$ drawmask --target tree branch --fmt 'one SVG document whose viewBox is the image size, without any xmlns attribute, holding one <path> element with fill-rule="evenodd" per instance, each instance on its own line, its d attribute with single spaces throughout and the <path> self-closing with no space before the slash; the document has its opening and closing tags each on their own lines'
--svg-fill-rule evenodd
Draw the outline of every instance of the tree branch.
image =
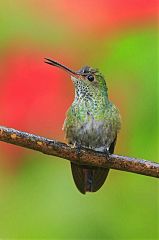
<svg viewBox="0 0 159 240">
<path fill-rule="evenodd" d="M 66 159 L 78 164 L 81 164 L 101 167 L 105 168 L 109 168 L 145 175 L 153 177 L 159 177 L 159 163 L 157 163 L 141 159 L 132 158 L 124 156 L 114 155 L 115 154 L 110 155 L 109 159 L 107 159 L 104 153 L 94 151 L 89 149 L 83 148 L 80 151 L 80 155 L 76 148 L 70 146 L 66 144 L 53 140 L 38 136 L 24 132 L 13 129 L 0 126 L 0 141 L 10 143 L 19 146 L 38 151 L 48 155 L 51 155 Z"/>
</svg>

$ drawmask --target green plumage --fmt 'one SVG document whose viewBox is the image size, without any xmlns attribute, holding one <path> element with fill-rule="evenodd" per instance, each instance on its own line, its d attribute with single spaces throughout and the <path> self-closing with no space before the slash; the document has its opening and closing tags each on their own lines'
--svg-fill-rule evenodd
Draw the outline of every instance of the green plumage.
<svg viewBox="0 0 159 240">
<path fill-rule="evenodd" d="M 68 111 L 64 124 L 64 129 L 67 141 L 71 144 L 78 146 L 82 146 L 93 149 L 97 151 L 101 151 L 106 152 L 107 155 L 113 153 L 117 137 L 117 134 L 120 128 L 121 123 L 120 120 L 120 115 L 118 109 L 109 101 L 108 96 L 106 82 L 102 74 L 96 69 L 86 66 L 76 72 L 61 64 L 53 60 L 46 58 L 46 63 L 57 67 L 61 68 L 70 74 L 75 88 L 75 98 L 71 106 Z M 79 191 L 83 194 L 87 192 L 94 192 L 98 190 L 103 184 L 108 174 L 109 169 L 81 165 L 81 166 L 71 163 L 71 167 L 74 181 Z"/>
<path fill-rule="evenodd" d="M 79 71 L 83 72 L 87 68 L 86 76 L 72 77 L 73 82 L 75 87 L 75 97 L 74 101 L 68 111 L 66 119 L 64 125 L 64 129 L 68 143 L 84 146 L 95 150 L 104 151 L 109 151 L 111 144 L 114 144 L 113 149 L 114 150 L 116 136 L 120 128 L 120 115 L 118 109 L 109 101 L 108 96 L 106 83 L 104 77 L 97 70 L 90 68 L 86 67 Z M 75 167 L 73 164 L 72 170 L 77 172 L 81 177 L 81 179 L 76 178 L 73 172 L 74 179 L 77 186 L 79 190 L 83 193 L 87 191 L 95 191 L 99 189 L 94 189 L 93 188 L 93 180 L 95 183 L 95 177 L 97 171 L 99 180 L 101 171 L 101 180 L 105 182 L 105 177 L 103 180 L 103 170 L 107 176 L 108 171 L 102 169 L 96 168 L 87 168 L 87 170 L 85 166 L 82 168 L 77 165 Z M 94 76 L 94 80 L 90 82 L 87 78 L 90 74 Z M 88 183 L 86 178 L 91 181 L 89 189 L 87 187 Z M 103 183 L 99 184 L 99 188 L 100 188 Z M 93 172 L 90 175 L 89 170 Z"/>
</svg>

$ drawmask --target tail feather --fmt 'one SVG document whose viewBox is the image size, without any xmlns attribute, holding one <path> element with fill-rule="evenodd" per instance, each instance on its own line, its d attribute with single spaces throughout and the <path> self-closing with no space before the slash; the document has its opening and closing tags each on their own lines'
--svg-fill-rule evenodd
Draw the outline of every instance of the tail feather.
<svg viewBox="0 0 159 240">
<path fill-rule="evenodd" d="M 106 179 L 109 172 L 109 169 L 105 168 L 93 167 L 83 165 L 79 165 L 72 163 L 71 164 L 71 168 L 74 181 L 79 191 L 84 194 L 87 192 L 95 192 L 99 190 L 104 183 Z M 114 140 L 110 146 L 109 151 L 110 154 L 113 154 L 117 138 L 117 135 Z"/>
<path fill-rule="evenodd" d="M 83 165 L 79 165 L 72 163 L 71 162 L 71 166 L 73 178 L 76 185 L 76 186 L 80 192 L 84 194 L 87 192 L 95 192 L 100 189 L 100 188 L 103 184 L 105 181 L 109 171 L 109 169 L 107 169 L 96 167 L 90 167 Z"/>
<path fill-rule="evenodd" d="M 94 177 L 93 188 L 93 192 L 95 192 L 99 190 L 104 183 L 106 179 L 109 172 L 109 169 L 105 168 L 106 169 L 102 168 L 96 168 L 94 171 Z"/>
<path fill-rule="evenodd" d="M 85 183 L 84 179 L 85 181 L 84 174 L 82 168 L 83 167 L 79 165 L 79 166 L 75 164 L 71 163 L 71 168 L 74 181 L 78 189 L 81 193 L 85 194 Z"/>
</svg>

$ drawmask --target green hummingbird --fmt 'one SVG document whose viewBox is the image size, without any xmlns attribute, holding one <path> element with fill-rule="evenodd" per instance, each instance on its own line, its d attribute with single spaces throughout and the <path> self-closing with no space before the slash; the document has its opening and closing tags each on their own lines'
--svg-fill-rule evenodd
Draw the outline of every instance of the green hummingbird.
<svg viewBox="0 0 159 240">
<path fill-rule="evenodd" d="M 67 112 L 66 118 L 64 122 L 64 130 L 66 138 L 69 144 L 73 144 L 79 148 L 82 147 L 90 148 L 97 151 L 105 152 L 107 156 L 108 156 L 114 152 L 117 136 L 121 126 L 121 120 L 119 111 L 113 103 L 109 101 L 108 95 L 108 91 L 105 79 L 98 69 L 87 66 L 82 67 L 79 71 L 74 71 L 63 65 L 57 62 L 47 58 L 45 59 L 45 63 L 58 67 L 64 70 L 70 74 L 73 83 L 75 88 L 75 97 L 73 102 Z M 78 165 L 74 163 L 71 163 L 71 168 L 74 181 L 79 191 L 84 194 L 87 192 L 95 192 L 100 189 L 105 181 L 109 171 L 109 169 L 97 167 L 82 165 Z"/>
</svg>

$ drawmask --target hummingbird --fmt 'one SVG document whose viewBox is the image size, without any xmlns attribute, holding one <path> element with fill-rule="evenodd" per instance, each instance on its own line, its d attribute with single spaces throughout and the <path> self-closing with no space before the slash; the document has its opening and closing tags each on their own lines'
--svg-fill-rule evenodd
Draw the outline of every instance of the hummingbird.
<svg viewBox="0 0 159 240">
<path fill-rule="evenodd" d="M 68 144 L 71 144 L 75 146 L 80 150 L 81 147 L 92 149 L 96 151 L 104 152 L 108 158 L 112 153 L 113 154 L 117 138 L 117 135 L 121 127 L 121 119 L 119 111 L 115 105 L 109 100 L 108 95 L 108 90 L 107 86 L 106 81 L 103 75 L 98 69 L 87 66 L 82 67 L 79 71 L 74 71 L 67 67 L 55 61 L 45 57 L 45 63 L 49 64 L 53 66 L 58 67 L 70 74 L 75 90 L 75 95 L 74 100 L 72 104 L 69 108 L 67 112 L 63 127 Z M 91 166 L 81 165 L 71 162 L 71 168 L 74 181 L 77 188 L 83 195 L 87 192 L 95 192 L 99 190 L 105 181 L 108 175 L 109 169 L 105 168 Z"/>
</svg>

